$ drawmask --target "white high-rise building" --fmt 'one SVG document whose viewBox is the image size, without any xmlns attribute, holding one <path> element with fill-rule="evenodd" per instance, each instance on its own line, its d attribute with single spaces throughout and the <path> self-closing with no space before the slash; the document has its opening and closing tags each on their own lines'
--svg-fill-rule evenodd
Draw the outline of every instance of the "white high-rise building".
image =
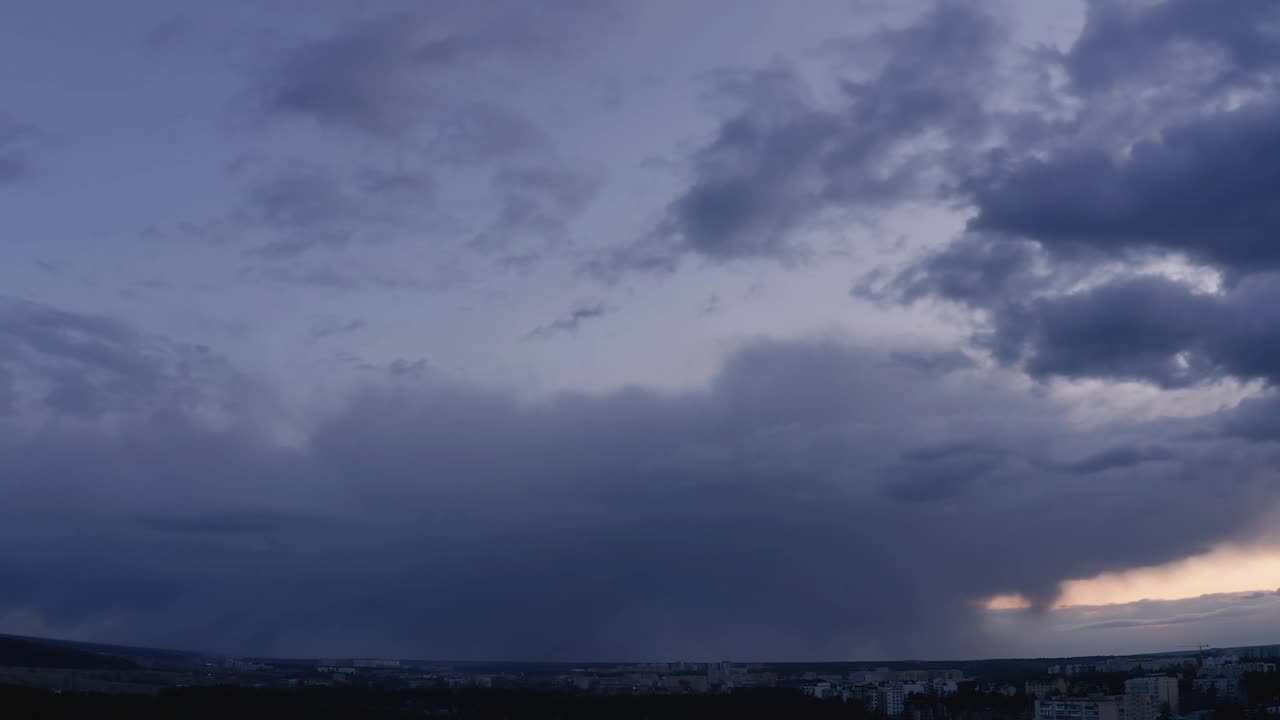
<svg viewBox="0 0 1280 720">
<path fill-rule="evenodd" d="M 1176 718 L 1179 714 L 1178 680 L 1174 677 L 1164 676 L 1147 676 L 1126 680 L 1125 685 L 1125 720 L 1158 720 L 1167 707 L 1169 716 Z"/>
</svg>

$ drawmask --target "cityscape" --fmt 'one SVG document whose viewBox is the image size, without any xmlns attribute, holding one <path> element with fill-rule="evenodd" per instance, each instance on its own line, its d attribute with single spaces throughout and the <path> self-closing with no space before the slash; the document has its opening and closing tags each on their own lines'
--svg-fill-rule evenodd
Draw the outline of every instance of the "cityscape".
<svg viewBox="0 0 1280 720">
<path fill-rule="evenodd" d="M 1280 720 L 1280 0 L 0 0 L 0 720 L 311 719 L 583 720 Z"/>
<path fill-rule="evenodd" d="M 184 692 L 246 690 L 298 698 L 297 693 L 368 692 L 399 701 L 396 714 L 475 718 L 457 703 L 484 695 L 526 702 L 531 692 L 553 706 L 556 698 L 621 702 L 628 698 L 789 698 L 799 708 L 841 708 L 844 717 L 899 718 L 906 720 L 1237 720 L 1280 715 L 1280 644 L 1219 649 L 1201 645 L 1196 651 L 1124 657 L 874 663 L 662 662 L 636 663 L 453 663 L 381 658 L 282 659 L 235 657 L 0 636 L 0 685 L 82 697 L 175 697 Z M 32 666 L 14 666 L 25 657 Z"/>
</svg>

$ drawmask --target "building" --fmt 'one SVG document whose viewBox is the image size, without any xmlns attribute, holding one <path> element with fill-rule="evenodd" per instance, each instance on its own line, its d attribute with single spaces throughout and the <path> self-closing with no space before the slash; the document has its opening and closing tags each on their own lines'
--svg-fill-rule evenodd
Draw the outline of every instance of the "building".
<svg viewBox="0 0 1280 720">
<path fill-rule="evenodd" d="M 1125 720 L 1157 720 L 1167 713 L 1167 717 L 1177 717 L 1179 713 L 1178 683 L 1177 678 L 1166 676 L 1146 676 L 1125 681 Z"/>
<path fill-rule="evenodd" d="M 660 684 L 663 689 L 672 692 L 681 693 L 704 694 L 709 690 L 708 676 L 695 673 L 686 673 L 684 674 L 670 674 L 662 676 Z"/>
<path fill-rule="evenodd" d="M 893 717 L 897 717 L 902 715 L 905 708 L 905 692 L 901 683 L 896 683 L 882 690 L 884 701 L 883 706 L 887 715 Z"/>
<path fill-rule="evenodd" d="M 1035 701 L 1035 720 L 1121 720 L 1123 707 L 1120 698 L 1099 696 L 1091 698 L 1070 698 L 1060 697 Z"/>
<path fill-rule="evenodd" d="M 1025 684 L 1025 691 L 1028 696 L 1038 699 L 1044 699 L 1052 696 L 1066 693 L 1067 689 L 1067 682 L 1061 677 L 1056 677 L 1051 679 L 1029 680 Z"/>
<path fill-rule="evenodd" d="M 931 686 L 932 692 L 936 695 L 943 696 L 952 694 L 958 692 L 959 681 L 939 678 L 931 681 Z M 1016 695 L 1016 688 L 1014 693 Z"/>
<path fill-rule="evenodd" d="M 831 683 L 826 681 L 817 683 L 808 684 L 803 687 L 803 694 L 819 699 L 827 699 L 835 696 L 840 692 Z"/>
<path fill-rule="evenodd" d="M 902 683 L 884 683 L 877 687 L 877 710 L 887 716 L 892 717 L 897 717 L 902 715 L 905 708 L 905 702 L 906 694 Z"/>
<path fill-rule="evenodd" d="M 1205 675 L 1216 674 L 1230 676 L 1240 676 L 1246 673 L 1275 672 L 1277 667 L 1275 663 L 1256 661 L 1250 662 L 1240 662 L 1222 665 L 1215 668 L 1210 668 L 1202 669 L 1200 674 Z"/>
<path fill-rule="evenodd" d="M 850 696 L 861 701 L 868 712 L 874 715 L 882 715 L 892 717 L 897 717 L 902 715 L 905 709 L 906 694 L 902 683 L 886 683 L 863 684 L 854 688 Z"/>
<path fill-rule="evenodd" d="M 715 663 L 709 663 L 707 667 L 707 680 L 710 685 L 719 685 L 728 684 L 734 672 L 733 663 L 726 661 Z"/>
<path fill-rule="evenodd" d="M 1227 703 L 1238 702 L 1242 700 L 1239 677 L 1214 677 L 1212 678 L 1197 678 L 1193 680 L 1193 688 L 1196 692 L 1207 696 L 1212 695 L 1217 703 Z"/>
<path fill-rule="evenodd" d="M 1101 663 L 1094 665 L 1097 672 L 1110 672 L 1114 673 L 1123 672 L 1133 672 L 1140 669 L 1140 662 L 1127 658 L 1112 658 Z"/>
<path fill-rule="evenodd" d="M 1256 646 L 1244 648 L 1239 648 L 1237 651 L 1240 657 L 1250 659 L 1263 659 L 1280 657 L 1280 645 L 1268 645 L 1264 646 Z"/>
</svg>

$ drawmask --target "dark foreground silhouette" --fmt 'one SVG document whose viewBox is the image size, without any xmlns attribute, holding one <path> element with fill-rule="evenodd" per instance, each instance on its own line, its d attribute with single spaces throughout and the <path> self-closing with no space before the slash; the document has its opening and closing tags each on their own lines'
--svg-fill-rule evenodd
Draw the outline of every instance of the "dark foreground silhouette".
<svg viewBox="0 0 1280 720">
<path fill-rule="evenodd" d="M 225 687 L 172 689 L 153 696 L 62 694 L 37 689 L 0 686 L 0 717 L 9 720 L 115 719 L 188 718 L 197 720 L 219 718 L 431 718 L 535 720 L 580 720 L 593 719 L 644 720 L 696 718 L 801 718 L 857 720 L 865 716 L 857 704 L 808 698 L 796 691 L 748 691 L 716 696 L 661 696 L 593 697 L 523 690 L 408 691 L 396 692 L 358 689 L 312 688 L 284 690 Z"/>
</svg>

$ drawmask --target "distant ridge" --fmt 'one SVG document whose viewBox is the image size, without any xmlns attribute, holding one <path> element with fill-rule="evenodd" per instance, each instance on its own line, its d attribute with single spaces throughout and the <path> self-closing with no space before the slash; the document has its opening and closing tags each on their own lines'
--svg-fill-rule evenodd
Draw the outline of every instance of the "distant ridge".
<svg viewBox="0 0 1280 720">
<path fill-rule="evenodd" d="M 138 666 L 128 659 L 99 653 L 80 650 L 65 646 L 28 639 L 0 635 L 0 666 L 69 669 L 133 669 Z"/>
</svg>

